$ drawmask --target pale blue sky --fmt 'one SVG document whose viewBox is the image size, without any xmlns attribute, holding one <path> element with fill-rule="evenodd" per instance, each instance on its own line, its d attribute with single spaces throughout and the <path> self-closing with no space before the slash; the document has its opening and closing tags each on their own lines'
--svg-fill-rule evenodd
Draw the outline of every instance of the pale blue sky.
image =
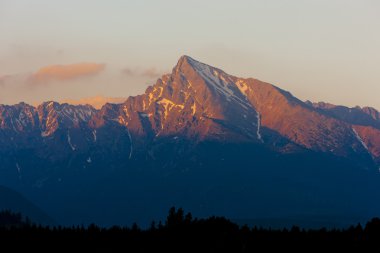
<svg viewBox="0 0 380 253">
<path fill-rule="evenodd" d="M 32 102 L 45 100 L 87 97 L 97 95 L 125 97 L 143 92 L 148 84 L 152 84 L 158 74 L 170 71 L 180 56 L 184 54 L 222 69 L 231 74 L 244 77 L 253 77 L 270 82 L 291 92 L 303 100 L 324 101 L 352 106 L 357 105 L 369 105 L 380 109 L 380 0 L 269 0 L 265 1 L 181 0 L 109 0 L 0 0 L 0 103 Z M 52 82 L 37 86 L 29 84 L 28 77 L 42 67 L 57 64 L 73 64 L 83 62 L 105 64 L 105 70 L 92 77 Z M 128 69 L 130 74 L 121 73 L 121 69 Z"/>
</svg>

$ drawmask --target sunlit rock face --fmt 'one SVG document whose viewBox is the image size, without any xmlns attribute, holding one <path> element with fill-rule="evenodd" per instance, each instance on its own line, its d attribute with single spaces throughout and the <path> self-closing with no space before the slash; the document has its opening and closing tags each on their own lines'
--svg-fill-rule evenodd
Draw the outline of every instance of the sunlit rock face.
<svg viewBox="0 0 380 253">
<path fill-rule="evenodd" d="M 136 221 L 153 216 L 175 204 L 188 207 L 200 216 L 214 214 L 246 218 L 250 215 L 257 217 L 301 214 L 310 215 L 318 214 L 335 215 L 350 211 L 350 214 L 371 215 L 380 210 L 380 205 L 367 200 L 380 197 L 379 183 L 380 147 L 379 113 L 374 108 L 350 108 L 323 103 L 302 102 L 291 94 L 271 84 L 252 78 L 239 78 L 183 55 L 170 73 L 163 75 L 141 95 L 127 98 L 122 104 L 107 103 L 98 110 L 89 105 L 74 105 L 49 101 L 35 107 L 22 103 L 12 106 L 0 105 L 0 184 L 16 189 L 47 210 L 52 217 L 60 219 L 66 223 L 97 222 L 108 224 L 122 220 L 126 222 Z"/>
</svg>

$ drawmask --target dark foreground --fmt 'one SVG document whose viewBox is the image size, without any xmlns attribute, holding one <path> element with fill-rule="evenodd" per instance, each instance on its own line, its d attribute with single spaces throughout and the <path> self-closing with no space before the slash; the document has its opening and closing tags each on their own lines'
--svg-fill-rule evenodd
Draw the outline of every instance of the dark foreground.
<svg viewBox="0 0 380 253">
<path fill-rule="evenodd" d="M 277 230 L 263 229 L 255 227 L 239 226 L 222 217 L 212 217 L 205 219 L 193 219 L 190 213 L 186 214 L 180 209 L 171 208 L 164 224 L 152 222 L 151 228 L 142 230 L 135 224 L 131 227 L 121 227 L 101 228 L 95 225 L 91 225 L 87 227 L 44 227 L 35 225 L 20 215 L 6 211 L 0 212 L 0 244 L 2 249 L 13 250 L 24 248 L 28 250 L 34 250 L 54 252 L 59 251 L 75 251 L 80 250 L 100 252 L 108 252 L 112 251 L 123 252 L 263 252 L 292 250 L 289 252 L 324 252 L 349 250 L 349 252 L 378 252 L 380 248 L 380 219 L 375 218 L 368 222 L 364 228 L 360 225 L 354 226 L 344 230 L 300 230 L 297 226 L 290 229 Z"/>
</svg>

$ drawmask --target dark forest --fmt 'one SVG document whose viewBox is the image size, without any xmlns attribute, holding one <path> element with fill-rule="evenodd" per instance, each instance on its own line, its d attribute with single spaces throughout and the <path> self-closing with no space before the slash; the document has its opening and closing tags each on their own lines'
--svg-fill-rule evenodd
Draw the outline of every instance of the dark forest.
<svg viewBox="0 0 380 253">
<path fill-rule="evenodd" d="M 307 230 L 294 226 L 290 229 L 285 229 L 278 230 L 267 228 L 240 226 L 223 217 L 211 217 L 204 219 L 193 218 L 191 213 L 185 213 L 181 207 L 177 209 L 173 207 L 169 211 L 167 218 L 164 222 L 152 222 L 150 227 L 142 230 L 136 223 L 129 227 L 114 226 L 107 228 L 103 228 L 96 225 L 67 227 L 55 226 L 42 226 L 34 223 L 20 214 L 5 210 L 0 213 L 0 241 L 2 248 L 15 250 L 24 248 L 51 251 L 66 251 L 79 249 L 106 252 L 114 251 L 123 252 L 249 252 L 287 250 L 303 252 L 318 251 L 344 250 L 357 251 L 375 251 L 380 249 L 379 241 L 380 235 L 380 218 L 374 218 L 364 226 L 358 224 L 345 229 L 329 229 Z"/>
</svg>

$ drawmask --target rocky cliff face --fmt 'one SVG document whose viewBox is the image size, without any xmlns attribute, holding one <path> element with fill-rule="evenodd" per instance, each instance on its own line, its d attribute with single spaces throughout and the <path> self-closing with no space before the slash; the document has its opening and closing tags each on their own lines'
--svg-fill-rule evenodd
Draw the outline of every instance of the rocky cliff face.
<svg viewBox="0 0 380 253">
<path fill-rule="evenodd" d="M 1 144 L 4 148 L 14 146 L 33 146 L 33 142 L 47 143 L 46 139 L 61 138 L 55 145 L 64 145 L 73 151 L 80 152 L 79 147 L 86 150 L 93 144 L 91 140 L 97 130 L 111 128 L 108 132 L 118 136 L 117 130 L 128 135 L 128 142 L 134 142 L 137 149 L 142 150 L 145 145 L 161 138 L 187 139 L 194 143 L 209 140 L 224 142 L 246 142 L 257 143 L 281 152 L 290 153 L 305 150 L 329 153 L 334 155 L 356 159 L 370 159 L 369 154 L 377 159 L 376 151 L 379 144 L 372 138 L 370 144 L 368 138 L 369 130 L 366 131 L 366 139 L 358 126 L 371 126 L 379 129 L 379 113 L 372 108 L 350 109 L 322 103 L 316 104 L 302 102 L 289 93 L 275 86 L 252 78 L 244 79 L 229 75 L 221 70 L 195 60 L 187 56 L 182 56 L 170 74 L 163 75 L 154 85 L 147 88 L 144 94 L 134 97 L 130 97 L 121 105 L 107 104 L 100 110 L 96 110 L 90 106 L 76 106 L 51 102 L 44 103 L 36 108 L 22 103 L 14 106 L 0 106 Z M 61 143 L 64 138 L 66 144 Z"/>
<path fill-rule="evenodd" d="M 362 108 L 358 106 L 353 108 L 351 108 L 344 106 L 339 106 L 322 102 L 316 103 L 306 102 L 310 105 L 317 109 L 321 112 L 333 117 L 354 125 L 360 125 L 371 126 L 376 128 L 380 128 L 380 113 L 376 109 L 369 107 L 364 107 Z"/>
<path fill-rule="evenodd" d="M 270 84 L 254 79 L 244 79 L 232 76 L 218 69 L 196 61 L 189 57 L 183 55 L 170 75 L 165 75 L 153 86 L 148 88 L 143 95 L 130 98 L 120 108 L 119 122 L 127 127 L 134 135 L 155 138 L 162 136 L 173 136 L 188 137 L 197 140 L 214 139 L 233 142 L 238 141 L 258 142 L 285 152 L 292 152 L 303 148 L 319 152 L 325 152 L 340 156 L 365 156 L 366 151 L 357 136 L 350 123 L 325 114 L 292 96 L 289 92 L 284 91 Z"/>
<path fill-rule="evenodd" d="M 351 108 L 343 106 L 339 106 L 331 104 L 323 103 L 324 102 L 314 103 L 308 102 L 308 104 L 312 106 L 322 113 L 347 123 L 351 125 L 357 137 L 361 143 L 364 148 L 369 152 L 378 165 L 379 164 L 380 158 L 380 143 L 379 139 L 380 133 L 380 113 L 376 109 L 369 107 L 358 107 Z"/>
<path fill-rule="evenodd" d="M 161 77 L 141 95 L 128 98 L 123 104 L 107 104 L 98 110 L 91 107 L 47 102 L 35 107 L 22 103 L 12 106 L 0 105 L 0 184 L 16 189 L 49 212 L 54 217 L 67 223 L 99 222 L 110 225 L 114 222 L 120 224 L 120 220 L 131 222 L 155 215 L 173 205 L 186 206 L 200 215 L 218 214 L 236 218 L 296 215 L 316 215 L 359 214 L 364 217 L 378 213 L 380 205 L 368 200 L 380 198 L 379 182 L 380 144 L 379 112 L 370 108 L 348 108 L 322 103 L 303 102 L 276 86 L 251 78 L 239 78 L 183 55 L 171 72 Z"/>
<path fill-rule="evenodd" d="M 255 109 L 241 92 L 235 84 L 237 78 L 228 75 L 220 70 L 194 60 L 183 55 L 170 75 L 164 75 L 153 86 L 149 87 L 143 95 L 129 98 L 121 107 L 119 122 L 129 128 L 132 133 L 157 138 L 164 136 L 175 136 L 191 138 L 195 141 L 209 139 L 233 141 L 260 141 L 260 134 L 258 134 L 258 115 Z"/>
</svg>

